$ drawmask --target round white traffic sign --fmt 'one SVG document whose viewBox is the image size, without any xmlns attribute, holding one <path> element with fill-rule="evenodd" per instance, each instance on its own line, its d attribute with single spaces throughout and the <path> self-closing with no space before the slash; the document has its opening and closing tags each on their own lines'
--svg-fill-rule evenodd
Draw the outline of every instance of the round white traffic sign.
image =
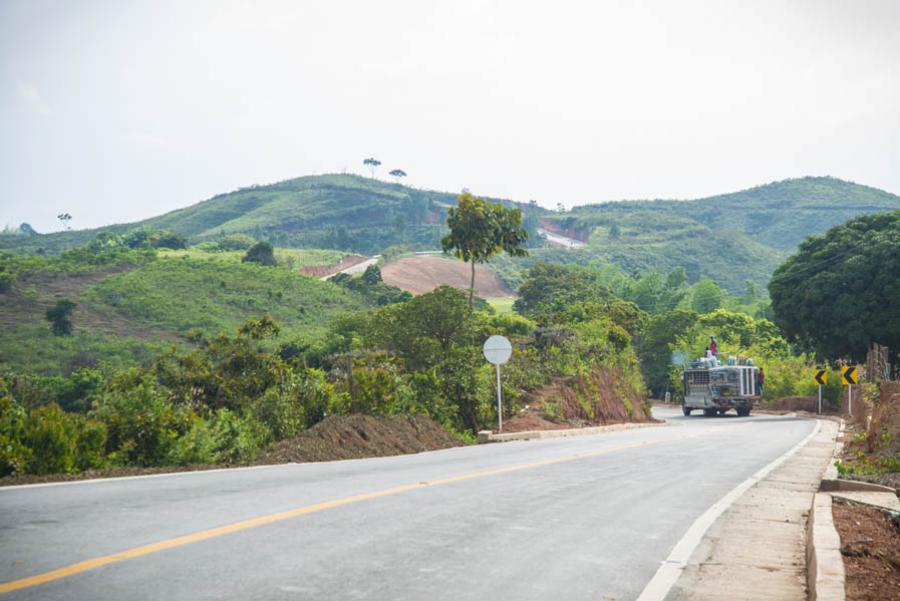
<svg viewBox="0 0 900 601">
<path fill-rule="evenodd" d="M 493 335 L 486 340 L 483 347 L 483 353 L 487 361 L 495 365 L 500 365 L 506 363 L 510 358 L 512 351 L 511 343 L 506 337 L 499 335 Z"/>
</svg>

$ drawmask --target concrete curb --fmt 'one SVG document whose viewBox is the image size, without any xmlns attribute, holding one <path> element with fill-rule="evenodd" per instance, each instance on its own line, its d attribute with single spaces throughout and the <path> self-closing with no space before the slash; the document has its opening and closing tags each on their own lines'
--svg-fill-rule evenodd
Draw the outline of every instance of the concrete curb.
<svg viewBox="0 0 900 601">
<path fill-rule="evenodd" d="M 832 510 L 833 499 L 827 491 L 831 485 L 839 490 L 838 472 L 836 467 L 843 445 L 841 440 L 846 428 L 846 422 L 840 418 L 832 458 L 823 475 L 819 490 L 814 496 L 808 517 L 806 555 L 808 597 L 810 601 L 845 601 L 845 578 L 843 558 L 840 552 L 840 537 L 834 525 Z"/>
<path fill-rule="evenodd" d="M 671 422 L 655 422 L 645 423 L 636 423 L 615 424 L 604 426 L 569 429 L 530 431 L 497 434 L 486 430 L 478 432 L 477 440 L 479 444 L 499 442 L 558 438 L 590 435 L 648 427 L 663 427 L 670 426 Z"/>
<path fill-rule="evenodd" d="M 810 510 L 807 531 L 807 583 L 810 601 L 843 601 L 845 597 L 845 576 L 843 560 L 840 550 L 840 538 L 834 526 L 832 511 L 832 499 L 829 493 L 816 493 Z"/>
</svg>

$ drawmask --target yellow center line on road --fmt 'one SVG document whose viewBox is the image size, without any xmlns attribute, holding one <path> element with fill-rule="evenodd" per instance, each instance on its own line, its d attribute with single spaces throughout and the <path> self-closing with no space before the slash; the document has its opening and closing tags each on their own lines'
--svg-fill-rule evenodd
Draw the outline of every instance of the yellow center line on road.
<svg viewBox="0 0 900 601">
<path fill-rule="evenodd" d="M 696 433 L 672 438 L 653 439 L 604 449 L 533 462 L 483 470 L 455 476 L 389 488 L 378 491 L 346 497 L 253 518 L 177 537 L 90 559 L 29 577 L 0 583 L 0 594 L 40 585 L 111 564 L 210 539 L 229 534 L 262 526 L 325 510 L 361 502 L 400 494 L 420 489 L 470 480 L 596 457 L 620 451 L 666 442 L 673 442 L 697 437 L 710 432 L 719 432 L 734 425 L 702 430 Z"/>
</svg>

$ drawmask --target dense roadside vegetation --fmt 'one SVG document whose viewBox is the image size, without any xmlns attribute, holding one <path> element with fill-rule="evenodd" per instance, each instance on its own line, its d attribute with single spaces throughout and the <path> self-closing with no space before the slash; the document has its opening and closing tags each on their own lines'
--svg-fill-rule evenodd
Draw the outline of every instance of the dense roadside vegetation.
<svg viewBox="0 0 900 601">
<path fill-rule="evenodd" d="M 524 398 L 546 386 L 571 386 L 585 423 L 596 419 L 600 395 L 596 375 L 615 373 L 615 395 L 629 414 L 640 413 L 632 400 L 680 394 L 679 369 L 672 356 L 699 357 L 712 334 L 718 338 L 720 356 L 751 357 L 767 371 L 764 400 L 815 394 L 811 376 L 817 366 L 845 354 L 822 345 L 842 324 L 825 323 L 814 337 L 801 338 L 788 327 L 795 304 L 783 302 L 782 290 L 803 295 L 803 288 L 840 291 L 846 270 L 866 259 L 892 270 L 898 238 L 896 213 L 862 218 L 808 242 L 779 271 L 771 289 L 775 307 L 748 278 L 737 295 L 708 277 L 692 282 L 685 266 L 628 273 L 615 264 L 569 265 L 536 261 L 523 271 L 512 311 L 496 312 L 488 303 L 446 286 L 416 297 L 383 283 L 377 265 L 358 276 L 338 276 L 327 282 L 299 274 L 298 267 L 336 261 L 331 251 L 274 248 L 245 234 L 229 234 L 186 249 L 179 237 L 146 229 L 124 235 L 105 233 L 56 257 L 0 255 L 0 321 L 0 475 L 66 473 L 113 466 L 153 466 L 250 462 L 276 442 L 297 435 L 330 415 L 428 415 L 465 441 L 497 420 L 493 371 L 480 354 L 482 341 L 493 333 L 510 337 L 516 350 L 504 373 L 505 419 L 518 415 Z M 833 407 L 840 401 L 840 379 L 832 375 L 825 397 Z M 881 298 L 897 278 L 859 291 Z M 824 277 L 795 280 L 799 269 L 811 272 L 816 264 Z M 543 410 L 549 420 L 560 419 L 561 409 L 550 402 Z M 880 331 L 893 332 L 889 314 Z M 779 285 L 781 275 L 795 279 Z"/>
</svg>

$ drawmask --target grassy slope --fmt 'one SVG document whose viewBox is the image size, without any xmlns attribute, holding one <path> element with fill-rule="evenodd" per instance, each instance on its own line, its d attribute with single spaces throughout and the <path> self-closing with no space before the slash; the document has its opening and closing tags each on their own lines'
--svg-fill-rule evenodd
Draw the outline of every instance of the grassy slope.
<svg viewBox="0 0 900 601">
<path fill-rule="evenodd" d="M 330 320 L 339 312 L 361 308 L 363 304 L 359 297 L 343 287 L 293 273 L 289 270 L 236 262 L 175 258 L 158 260 L 138 269 L 108 277 L 88 288 L 84 299 L 96 311 L 125 318 L 137 324 L 158 326 L 183 334 L 195 329 L 207 334 L 234 330 L 248 319 L 270 314 L 283 325 L 285 335 L 303 335 L 313 338 L 324 332 Z"/>
<path fill-rule="evenodd" d="M 12 292 L 0 294 L 0 369 L 43 374 L 67 373 L 81 366 L 105 362 L 118 366 L 148 362 L 156 352 L 172 344 L 185 345 L 185 335 L 194 329 L 208 335 L 233 330 L 248 319 L 269 313 L 283 325 L 282 338 L 301 337 L 314 340 L 326 330 L 331 319 L 341 312 L 362 308 L 363 300 L 355 293 L 339 286 L 300 275 L 288 267 L 265 267 L 240 262 L 238 253 L 206 253 L 191 251 L 184 253 L 162 253 L 162 258 L 142 266 L 120 265 L 110 269 L 80 273 L 38 272 L 17 283 Z M 72 317 L 76 333 L 69 337 L 52 336 L 43 314 L 58 298 L 69 298 L 79 303 Z M 295 259 L 295 266 L 332 260 L 332 251 L 279 250 L 275 254 Z"/>
</svg>

